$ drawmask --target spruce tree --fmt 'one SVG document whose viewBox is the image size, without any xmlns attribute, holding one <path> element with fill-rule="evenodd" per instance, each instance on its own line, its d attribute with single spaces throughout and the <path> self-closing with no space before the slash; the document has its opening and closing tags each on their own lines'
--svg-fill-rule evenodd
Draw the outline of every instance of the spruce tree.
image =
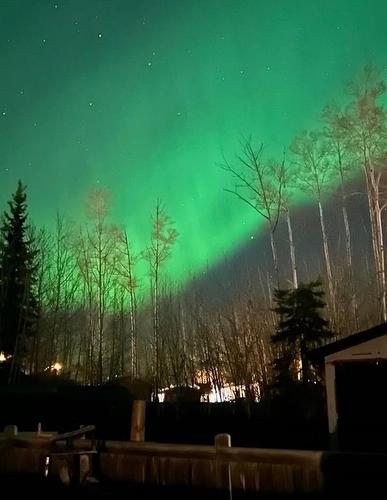
<svg viewBox="0 0 387 500">
<path fill-rule="evenodd" d="M 16 374 L 27 345 L 26 341 L 33 335 L 37 314 L 37 303 L 34 294 L 37 252 L 33 247 L 33 238 L 29 233 L 26 189 L 19 180 L 16 191 L 8 203 L 8 211 L 4 211 L 0 235 L 0 351 L 13 357 L 13 370 Z"/>
<path fill-rule="evenodd" d="M 278 373 L 277 380 L 289 379 L 294 378 L 294 365 L 297 360 L 301 361 L 302 382 L 310 381 L 311 373 L 307 353 L 309 349 L 316 347 L 333 335 L 329 327 L 329 322 L 322 317 L 322 311 L 326 305 L 324 301 L 324 293 L 321 289 L 321 281 L 316 281 L 306 284 L 301 284 L 298 288 L 290 290 L 278 290 L 274 291 L 276 304 L 274 310 L 279 316 L 277 329 L 271 341 L 282 346 L 282 355 L 275 362 L 274 366 Z"/>
</svg>

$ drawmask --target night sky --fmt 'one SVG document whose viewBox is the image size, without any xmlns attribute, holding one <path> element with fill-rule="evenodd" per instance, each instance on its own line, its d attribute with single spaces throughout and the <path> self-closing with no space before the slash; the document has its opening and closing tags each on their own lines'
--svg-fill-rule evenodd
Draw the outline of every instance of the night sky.
<svg viewBox="0 0 387 500">
<path fill-rule="evenodd" d="M 179 280 L 214 264 L 220 259 L 251 243 L 251 238 L 257 236 L 260 222 L 254 212 L 224 190 L 231 182 L 219 165 L 224 155 L 231 159 L 242 137 L 252 134 L 258 142 L 265 142 L 268 155 L 279 155 L 299 130 L 317 126 L 321 108 L 334 99 L 342 100 L 345 82 L 356 75 L 365 63 L 374 63 L 384 70 L 387 60 L 387 2 L 382 0 L 171 0 L 0 0 L 0 206 L 4 208 L 20 177 L 28 186 L 30 212 L 35 224 L 53 226 L 57 210 L 77 221 L 83 219 L 85 194 L 98 187 L 110 189 L 113 201 L 111 221 L 126 225 L 131 238 L 138 249 L 144 247 L 149 239 L 151 211 L 158 197 L 162 199 L 180 234 L 170 267 L 173 277 Z"/>
</svg>

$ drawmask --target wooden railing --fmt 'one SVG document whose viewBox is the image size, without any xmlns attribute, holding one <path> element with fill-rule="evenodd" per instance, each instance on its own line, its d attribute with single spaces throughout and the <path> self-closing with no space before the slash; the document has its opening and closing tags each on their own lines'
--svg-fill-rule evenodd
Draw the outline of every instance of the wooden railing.
<svg viewBox="0 0 387 500">
<path fill-rule="evenodd" d="M 94 426 L 87 426 L 75 431 L 59 435 L 46 435 L 46 440 L 38 437 L 16 435 L 12 425 L 4 435 L 8 445 L 2 448 L 8 453 L 5 461 L 0 460 L 6 467 L 20 471 L 24 447 L 25 466 L 38 471 L 44 461 L 43 468 L 51 474 L 66 478 L 65 482 L 82 481 L 92 472 L 92 462 L 97 463 L 98 472 L 101 477 L 117 482 L 126 482 L 189 486 L 193 487 L 221 489 L 227 491 L 230 497 L 233 489 L 248 491 L 305 492 L 315 492 L 321 490 L 323 483 L 321 468 L 322 452 L 231 447 L 231 437 L 227 434 L 217 435 L 213 446 L 144 442 L 145 418 L 145 402 L 134 402 L 131 427 L 131 442 L 115 441 L 97 441 L 93 439 L 85 439 L 85 434 L 94 431 Z"/>
</svg>

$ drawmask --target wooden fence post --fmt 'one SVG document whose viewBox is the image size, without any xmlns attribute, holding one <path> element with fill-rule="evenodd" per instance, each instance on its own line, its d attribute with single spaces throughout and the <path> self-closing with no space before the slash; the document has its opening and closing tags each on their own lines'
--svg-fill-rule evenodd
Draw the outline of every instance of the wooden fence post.
<svg viewBox="0 0 387 500">
<path fill-rule="evenodd" d="M 134 400 L 132 405 L 131 428 L 130 440 L 137 442 L 143 442 L 145 439 L 145 420 L 146 400 Z"/>
<path fill-rule="evenodd" d="M 226 492 L 228 500 L 232 500 L 232 487 L 231 470 L 231 466 L 227 459 L 221 457 L 221 452 L 223 448 L 231 447 L 231 436 L 228 434 L 219 434 L 215 436 L 216 462 L 216 484 L 217 488 Z"/>
<path fill-rule="evenodd" d="M 18 434 L 18 427 L 15 425 L 6 425 L 3 430 L 4 434 L 7 439 L 10 439 L 17 436 Z"/>
</svg>

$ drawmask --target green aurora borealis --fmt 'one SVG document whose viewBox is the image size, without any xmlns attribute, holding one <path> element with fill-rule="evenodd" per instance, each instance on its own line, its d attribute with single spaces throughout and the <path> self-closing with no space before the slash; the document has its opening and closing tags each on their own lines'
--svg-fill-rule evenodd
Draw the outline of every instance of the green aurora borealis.
<svg viewBox="0 0 387 500">
<path fill-rule="evenodd" d="M 356 75 L 364 64 L 373 63 L 384 69 L 387 59 L 387 3 L 382 0 L 153 0 L 1 0 L 0 8 L 0 204 L 3 208 L 20 177 L 28 186 L 30 214 L 36 224 L 53 226 L 57 210 L 77 221 L 81 216 L 86 193 L 97 187 L 108 188 L 113 194 L 112 221 L 126 225 L 132 241 L 140 248 L 147 244 L 150 231 L 150 214 L 158 196 L 162 199 L 180 234 L 170 266 L 173 278 L 181 280 L 250 243 L 260 226 L 256 214 L 223 190 L 231 181 L 219 165 L 223 155 L 232 158 L 242 136 L 253 134 L 257 141 L 266 143 L 268 155 L 279 155 L 298 131 L 317 125 L 321 108 L 331 101 L 342 97 L 345 82 Z"/>
</svg>

